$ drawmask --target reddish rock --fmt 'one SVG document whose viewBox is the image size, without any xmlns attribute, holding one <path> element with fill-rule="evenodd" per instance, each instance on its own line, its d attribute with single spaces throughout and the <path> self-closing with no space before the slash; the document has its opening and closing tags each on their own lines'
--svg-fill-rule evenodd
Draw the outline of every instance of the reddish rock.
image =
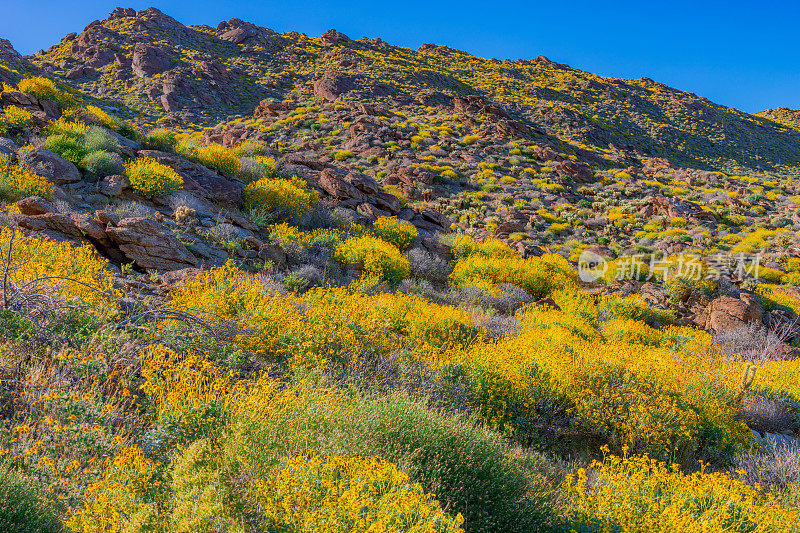
<svg viewBox="0 0 800 533">
<path fill-rule="evenodd" d="M 158 47 L 139 43 L 135 45 L 133 54 L 132 69 L 137 76 L 142 78 L 151 76 L 165 71 L 169 69 L 171 61 L 167 53 Z"/>
<path fill-rule="evenodd" d="M 106 232 L 111 240 L 115 243 L 128 259 L 133 260 L 140 268 L 156 270 L 177 270 L 197 265 L 197 260 L 173 234 L 168 228 L 152 219 L 143 217 L 120 219 L 118 226 L 107 228 Z"/>
</svg>

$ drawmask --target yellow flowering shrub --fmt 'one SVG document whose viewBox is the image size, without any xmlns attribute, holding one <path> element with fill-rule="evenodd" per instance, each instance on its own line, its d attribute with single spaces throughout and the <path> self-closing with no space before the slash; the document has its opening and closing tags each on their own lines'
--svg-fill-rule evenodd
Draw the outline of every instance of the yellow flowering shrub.
<svg viewBox="0 0 800 533">
<path fill-rule="evenodd" d="M 555 254 L 546 254 L 542 256 L 523 259 L 519 257 L 488 257 L 477 253 L 457 261 L 450 276 L 450 283 L 456 286 L 483 286 L 487 284 L 494 286 L 504 283 L 510 283 L 523 289 L 536 298 L 542 298 L 557 290 L 575 284 L 577 277 L 574 269 L 562 256 Z"/>
<path fill-rule="evenodd" d="M 381 239 L 365 235 L 348 238 L 337 247 L 335 254 L 336 259 L 345 264 L 356 263 L 362 265 L 365 278 L 386 281 L 392 283 L 397 283 L 409 277 L 410 271 L 409 261 L 400 251 L 397 247 Z"/>
<path fill-rule="evenodd" d="M 235 397 L 233 375 L 225 375 L 202 354 L 196 353 L 177 353 L 161 345 L 147 347 L 141 355 L 141 375 L 144 380 L 141 389 L 147 396 L 157 421 L 168 424 L 174 429 L 173 439 L 185 439 L 210 430 L 210 426 L 217 423 L 216 419 L 224 401 L 229 401 Z"/>
<path fill-rule="evenodd" d="M 137 158 L 129 162 L 126 166 L 126 175 L 135 191 L 147 196 L 153 196 L 166 195 L 182 187 L 183 183 L 183 178 L 170 167 L 149 158 Z"/>
<path fill-rule="evenodd" d="M 27 166 L 19 165 L 11 165 L 8 155 L 2 154 L 0 157 L 0 198 L 7 200 L 15 200 L 34 195 L 47 199 L 51 199 L 55 190 L 54 185 L 50 183 L 48 179 L 39 175 Z"/>
<path fill-rule="evenodd" d="M 246 207 L 250 210 L 271 212 L 281 216 L 296 215 L 302 215 L 315 203 L 319 200 L 318 194 L 309 188 L 303 180 L 295 176 L 290 179 L 276 178 L 278 179 L 262 178 L 248 184 L 243 191 L 243 199 Z"/>
<path fill-rule="evenodd" d="M 233 149 L 230 149 L 218 144 L 211 144 L 211 145 L 197 149 L 194 155 L 197 162 L 209 168 L 214 169 L 226 174 L 233 175 L 238 174 L 240 167 L 240 161 Z"/>
<path fill-rule="evenodd" d="M 519 257 L 519 254 L 514 250 L 504 241 L 492 238 L 488 238 L 481 241 L 476 241 L 467 235 L 455 235 L 449 238 L 449 242 L 453 256 L 458 259 L 473 255 L 477 255 L 490 258 L 510 258 Z"/>
<path fill-rule="evenodd" d="M 373 233 L 378 237 L 395 246 L 402 251 L 406 250 L 418 235 L 418 231 L 414 225 L 404 220 L 399 220 L 395 217 L 379 217 L 373 224 Z"/>
<path fill-rule="evenodd" d="M 117 532 L 129 530 L 124 526 L 134 524 L 152 524 L 157 514 L 155 506 L 146 502 L 145 496 L 156 491 L 158 469 L 156 463 L 146 457 L 139 447 L 122 447 L 114 458 L 107 460 L 102 477 L 87 488 L 83 507 L 77 510 L 64 522 L 71 531 L 78 533 Z M 131 528 L 135 531 L 140 529 Z"/>
<path fill-rule="evenodd" d="M 32 114 L 24 108 L 12 105 L 4 108 L 5 116 L 5 122 L 8 128 L 15 129 L 23 129 L 29 126 L 32 121 Z"/>
<path fill-rule="evenodd" d="M 184 309 L 210 320 L 233 323 L 240 326 L 236 342 L 246 350 L 276 361 L 285 360 L 293 354 L 292 347 L 300 342 L 303 323 L 301 314 L 286 298 L 274 291 L 267 290 L 257 278 L 240 270 L 230 262 L 223 267 L 204 271 L 172 292 L 170 302 L 171 307 Z"/>
<path fill-rule="evenodd" d="M 11 229 L 5 228 L 0 233 L 0 249 L 5 257 L 13 238 L 13 245 L 11 257 L 10 276 L 14 283 L 21 285 L 40 279 L 39 284 L 43 285 L 56 296 L 68 301 L 76 300 L 101 313 L 115 313 L 118 309 L 118 293 L 113 287 L 113 275 L 107 267 L 107 261 L 99 257 L 92 245 L 73 246 L 66 242 L 57 242 L 45 237 L 27 237 L 19 233 L 13 234 Z"/>
<path fill-rule="evenodd" d="M 52 80 L 39 76 L 23 79 L 19 82 L 17 87 L 20 92 L 27 93 L 42 99 L 58 102 L 63 107 L 69 107 L 76 104 L 75 97 L 59 89 Z"/>
<path fill-rule="evenodd" d="M 419 484 L 410 482 L 407 474 L 399 471 L 395 465 L 377 458 L 350 458 L 339 456 L 300 455 L 284 459 L 271 478 L 257 481 L 252 489 L 263 511 L 261 527 L 268 531 L 286 529 L 297 532 L 329 531 L 334 532 L 368 531 L 437 532 L 462 532 L 463 518 L 459 515 L 452 517 L 445 513 L 432 495 L 424 492 Z"/>
<path fill-rule="evenodd" d="M 800 514 L 797 510 L 783 507 L 767 494 L 721 472 L 706 472 L 704 468 L 692 474 L 683 474 L 677 464 L 670 466 L 645 456 L 624 456 L 606 455 L 603 461 L 594 461 L 591 466 L 593 473 L 591 477 L 582 469 L 567 478 L 563 486 L 570 498 L 567 520 L 576 524 L 591 523 L 596 530 L 605 531 L 634 532 L 695 533 L 714 531 L 791 532 L 800 529 Z"/>
</svg>

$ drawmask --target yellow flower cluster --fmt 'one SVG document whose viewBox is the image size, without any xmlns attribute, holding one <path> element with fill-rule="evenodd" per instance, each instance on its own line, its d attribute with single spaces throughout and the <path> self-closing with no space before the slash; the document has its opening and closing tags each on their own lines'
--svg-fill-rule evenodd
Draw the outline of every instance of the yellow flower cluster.
<svg viewBox="0 0 800 533">
<path fill-rule="evenodd" d="M 381 239 L 365 235 L 348 238 L 337 247 L 335 254 L 336 259 L 345 264 L 358 263 L 363 270 L 365 278 L 396 283 L 408 278 L 410 271 L 409 261 L 400 251 L 397 247 Z"/>
<path fill-rule="evenodd" d="M 47 199 L 51 199 L 55 189 L 54 185 L 49 182 L 47 178 L 39 175 L 27 166 L 17 165 L 12 165 L 7 155 L 3 154 L 0 157 L 0 196 L 4 196 L 8 200 L 14 200 L 34 195 Z"/>
<path fill-rule="evenodd" d="M 194 157 L 199 163 L 205 166 L 219 171 L 226 174 L 233 176 L 238 174 L 240 167 L 240 161 L 235 152 L 230 149 L 218 144 L 212 144 L 208 146 L 196 149 Z"/>
<path fill-rule="evenodd" d="M 395 217 L 379 217 L 373 224 L 372 230 L 375 235 L 380 238 L 393 245 L 402 251 L 406 250 L 417 236 L 418 232 L 416 228 L 407 221 L 399 220 Z"/>
<path fill-rule="evenodd" d="M 8 128 L 15 129 L 23 129 L 29 126 L 32 120 L 32 114 L 27 109 L 12 105 L 5 108 L 5 122 Z"/>
<path fill-rule="evenodd" d="M 113 274 L 106 268 L 107 262 L 98 256 L 93 246 L 85 245 L 76 247 L 66 242 L 57 242 L 45 237 L 27 237 L 4 227 L 0 234 L 0 249 L 5 257 L 13 238 L 10 271 L 11 279 L 19 286 L 28 286 L 36 280 L 58 297 L 68 301 L 79 300 L 89 308 L 103 314 L 112 314 L 117 312 L 119 295 L 113 287 Z"/>
<path fill-rule="evenodd" d="M 276 214 L 280 216 L 302 215 L 315 203 L 320 199 L 316 191 L 310 190 L 303 180 L 295 176 L 291 179 L 276 178 L 278 179 L 262 178 L 247 185 L 243 192 L 243 199 L 246 207 L 255 211 L 264 211 Z"/>
<path fill-rule="evenodd" d="M 149 158 L 137 158 L 129 162 L 126 166 L 126 175 L 135 191 L 147 196 L 155 196 L 166 195 L 182 187 L 183 183 L 183 178 L 170 167 Z"/>
<path fill-rule="evenodd" d="M 571 512 L 568 519 L 577 523 L 592 523 L 599 531 L 642 532 L 697 533 L 715 531 L 791 532 L 800 530 L 800 513 L 795 509 L 787 509 L 759 490 L 732 478 L 724 473 L 699 471 L 692 474 L 684 474 L 677 465 L 668 466 L 646 456 L 620 457 L 607 454 L 603 461 L 593 462 L 591 479 L 583 469 L 567 478 L 564 487 L 571 499 Z"/>
<path fill-rule="evenodd" d="M 463 521 L 460 515 L 449 517 L 432 495 L 424 493 L 419 484 L 412 484 L 405 473 L 398 471 L 394 464 L 375 458 L 323 457 L 316 455 L 285 458 L 272 479 L 259 480 L 253 489 L 265 510 L 262 526 L 267 530 L 287 529 L 298 532 L 330 531 L 335 532 L 367 531 L 382 532 L 454 533 L 463 531 L 460 527 Z"/>
<path fill-rule="evenodd" d="M 546 254 L 540 257 L 531 258 L 487 256 L 476 253 L 459 260 L 455 265 L 449 281 L 456 286 L 474 286 L 491 289 L 502 283 L 509 283 L 522 288 L 536 298 L 542 298 L 559 289 L 574 285 L 576 280 L 574 268 L 559 254 Z"/>
</svg>

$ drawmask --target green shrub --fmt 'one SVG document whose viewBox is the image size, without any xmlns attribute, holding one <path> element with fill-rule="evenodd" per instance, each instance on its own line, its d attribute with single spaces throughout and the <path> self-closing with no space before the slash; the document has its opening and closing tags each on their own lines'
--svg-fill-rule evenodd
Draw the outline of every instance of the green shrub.
<svg viewBox="0 0 800 533">
<path fill-rule="evenodd" d="M 80 164 L 81 160 L 87 155 L 87 151 L 78 137 L 63 133 L 48 136 L 42 146 L 42 147 L 55 153 L 66 159 L 76 165 Z"/>
<path fill-rule="evenodd" d="M 378 237 L 395 246 L 402 251 L 406 250 L 418 235 L 418 229 L 412 224 L 403 220 L 399 220 L 395 217 L 381 217 L 373 223 L 373 233 Z"/>
<path fill-rule="evenodd" d="M 129 162 L 125 169 L 125 173 L 131 184 L 132 189 L 146 196 L 166 195 L 180 188 L 183 183 L 182 177 L 176 173 L 173 169 L 150 158 L 138 158 Z"/>
<path fill-rule="evenodd" d="M 174 132 L 163 128 L 159 128 L 150 131 L 146 136 L 144 142 L 145 147 L 149 149 L 168 152 L 174 152 L 178 142 Z"/>
<path fill-rule="evenodd" d="M 282 458 L 311 450 L 325 456 L 334 455 L 370 457 L 378 456 L 397 465 L 426 491 L 434 494 L 448 514 L 462 513 L 468 532 L 526 532 L 542 530 L 547 524 L 546 510 L 536 495 L 537 489 L 531 474 L 521 462 L 512 458 L 506 444 L 499 435 L 481 427 L 475 420 L 439 413 L 402 393 L 377 396 L 361 396 L 326 392 L 307 385 L 265 400 L 264 391 L 254 390 L 248 398 L 238 403 L 231 417 L 235 433 L 225 439 L 226 452 L 244 475 L 263 476 Z"/>
<path fill-rule="evenodd" d="M 8 463 L 0 464 L 0 531 L 11 533 L 55 533 L 64 531 L 59 517 L 63 510 L 58 508 L 53 502 L 54 498 L 45 497 L 46 489 L 33 480 L 12 469 Z"/>
<path fill-rule="evenodd" d="M 85 133 L 82 144 L 86 151 L 91 152 L 105 151 L 108 152 L 118 152 L 120 148 L 117 139 L 107 131 L 97 126 L 93 126 Z"/>
<path fill-rule="evenodd" d="M 365 277 L 394 283 L 398 283 L 410 276 L 410 267 L 408 259 L 403 255 L 397 247 L 383 240 L 369 236 L 350 237 L 339 245 L 335 253 L 336 259 L 345 264 L 358 263 L 362 265 Z"/>
<path fill-rule="evenodd" d="M 108 176 L 122 173 L 125 168 L 123 161 L 118 154 L 114 154 L 104 151 L 96 151 L 89 154 L 82 159 L 80 166 L 89 173 L 97 177 L 102 178 Z"/>
</svg>

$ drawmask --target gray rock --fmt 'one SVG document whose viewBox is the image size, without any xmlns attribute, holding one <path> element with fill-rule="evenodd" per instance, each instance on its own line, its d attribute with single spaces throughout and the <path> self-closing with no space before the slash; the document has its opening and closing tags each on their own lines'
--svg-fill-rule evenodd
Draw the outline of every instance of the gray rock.
<svg viewBox="0 0 800 533">
<path fill-rule="evenodd" d="M 22 161 L 29 165 L 41 175 L 50 179 L 57 185 L 80 182 L 82 178 L 81 174 L 74 164 L 51 151 L 43 148 L 38 148 L 30 152 L 21 155 Z"/>
</svg>

